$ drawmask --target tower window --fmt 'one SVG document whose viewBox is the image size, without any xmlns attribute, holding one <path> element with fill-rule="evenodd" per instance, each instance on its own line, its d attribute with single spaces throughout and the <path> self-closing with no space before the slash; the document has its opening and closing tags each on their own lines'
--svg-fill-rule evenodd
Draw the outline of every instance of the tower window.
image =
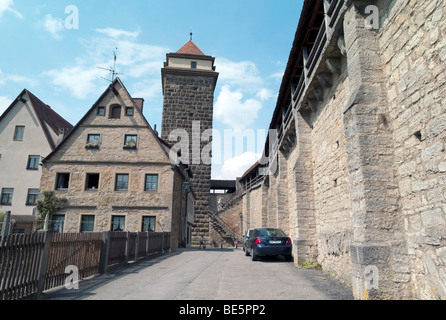
<svg viewBox="0 0 446 320">
<path fill-rule="evenodd" d="M 196 61 L 192 61 L 191 64 L 191 68 L 193 69 L 197 69 L 197 62 Z"/>
</svg>

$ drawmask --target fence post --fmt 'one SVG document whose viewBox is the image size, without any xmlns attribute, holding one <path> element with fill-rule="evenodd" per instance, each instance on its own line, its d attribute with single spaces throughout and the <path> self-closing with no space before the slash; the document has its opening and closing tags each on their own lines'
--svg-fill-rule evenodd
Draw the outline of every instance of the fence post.
<svg viewBox="0 0 446 320">
<path fill-rule="evenodd" d="M 130 233 L 128 230 L 126 233 L 126 241 L 125 258 L 125 264 L 128 264 L 129 259 L 130 243 Z"/>
<path fill-rule="evenodd" d="M 37 292 L 37 296 L 39 296 L 43 293 L 44 289 L 46 274 L 48 261 L 51 242 L 51 232 L 49 231 L 44 231 L 44 244 L 42 254 L 39 263 L 39 267 Z"/>
<path fill-rule="evenodd" d="M 164 253 L 164 231 L 162 234 L 162 244 L 161 247 L 162 245 L 161 252 Z"/>
<path fill-rule="evenodd" d="M 99 273 L 101 274 L 105 274 L 107 269 L 109 255 L 110 243 L 110 233 L 111 232 L 107 231 L 102 233 L 102 243 L 100 259 L 99 266 Z"/>
<path fill-rule="evenodd" d="M 146 256 L 150 255 L 149 254 L 149 237 L 150 233 L 151 232 L 147 231 L 147 235 L 146 246 Z"/>
<path fill-rule="evenodd" d="M 140 232 L 139 231 L 136 233 L 135 248 L 135 262 L 139 261 L 138 260 L 139 246 L 140 235 Z"/>
</svg>

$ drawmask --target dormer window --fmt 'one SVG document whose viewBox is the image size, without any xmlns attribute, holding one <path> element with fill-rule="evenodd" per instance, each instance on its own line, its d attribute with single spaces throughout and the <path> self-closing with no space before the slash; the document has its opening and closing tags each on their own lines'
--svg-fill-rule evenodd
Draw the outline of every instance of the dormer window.
<svg viewBox="0 0 446 320">
<path fill-rule="evenodd" d="M 105 116 L 105 107 L 98 107 L 97 110 L 97 115 L 100 116 Z"/>
<path fill-rule="evenodd" d="M 191 68 L 193 69 L 197 69 L 197 62 L 196 61 L 192 61 L 191 64 Z"/>
<path fill-rule="evenodd" d="M 134 114 L 134 108 L 132 107 L 126 107 L 126 116 L 133 116 Z"/>
<path fill-rule="evenodd" d="M 121 117 L 121 106 L 112 106 L 110 112 L 110 118 L 113 119 L 120 119 Z"/>
</svg>

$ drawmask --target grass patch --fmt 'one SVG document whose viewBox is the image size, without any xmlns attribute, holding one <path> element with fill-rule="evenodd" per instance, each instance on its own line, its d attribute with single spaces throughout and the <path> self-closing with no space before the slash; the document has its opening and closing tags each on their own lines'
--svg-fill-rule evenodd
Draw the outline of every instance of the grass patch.
<svg viewBox="0 0 446 320">
<path fill-rule="evenodd" d="M 310 262 L 303 264 L 300 267 L 304 269 L 313 269 L 317 270 L 322 271 L 322 265 L 320 264 L 316 261 L 310 261 Z"/>
</svg>

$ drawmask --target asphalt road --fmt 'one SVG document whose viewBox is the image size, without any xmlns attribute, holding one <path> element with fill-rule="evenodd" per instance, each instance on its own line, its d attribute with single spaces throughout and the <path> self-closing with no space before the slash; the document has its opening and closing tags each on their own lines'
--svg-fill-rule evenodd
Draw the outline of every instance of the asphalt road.
<svg viewBox="0 0 446 320">
<path fill-rule="evenodd" d="M 181 249 L 171 253 L 146 260 L 117 269 L 112 272 L 83 281 L 79 283 L 79 289 L 68 290 L 64 288 L 46 293 L 42 296 L 44 300 L 238 300 L 242 301 L 253 300 L 352 300 L 352 291 L 320 271 L 297 268 L 294 264 L 279 258 L 268 258 L 253 262 L 250 257 L 246 257 L 241 249 L 236 250 L 228 249 Z"/>
</svg>

